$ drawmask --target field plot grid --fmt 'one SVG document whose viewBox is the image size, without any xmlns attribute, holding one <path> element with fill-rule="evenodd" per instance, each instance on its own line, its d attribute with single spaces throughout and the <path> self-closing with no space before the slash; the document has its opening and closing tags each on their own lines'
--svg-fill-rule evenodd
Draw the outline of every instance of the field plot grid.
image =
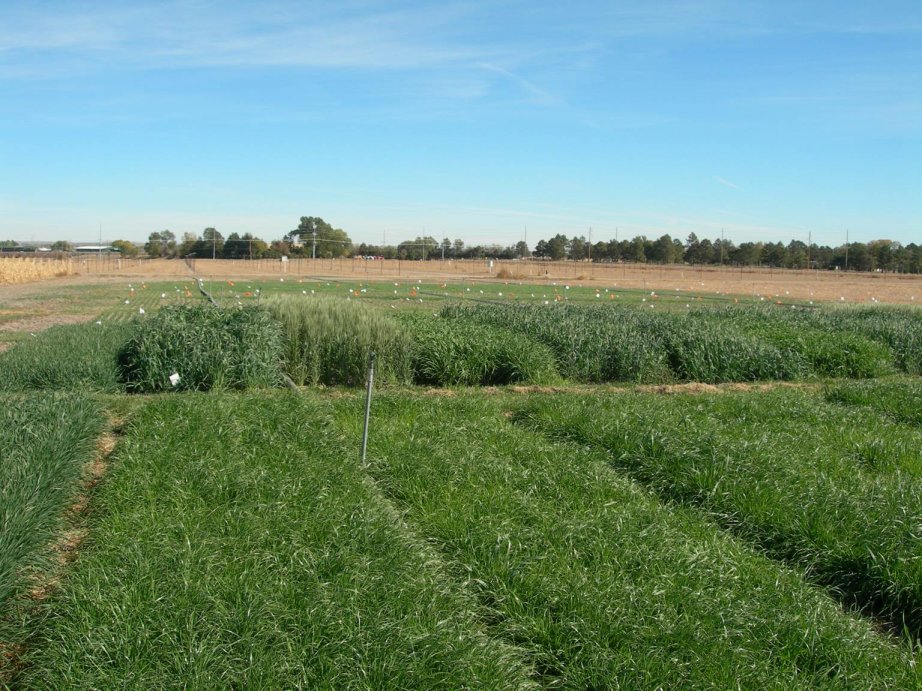
<svg viewBox="0 0 922 691">
<path fill-rule="evenodd" d="M 918 659 L 922 629 L 922 321 L 918 308 L 862 307 L 701 296 L 550 281 L 541 284 L 426 281 L 400 276 L 379 283 L 308 275 L 195 280 L 186 276 L 69 285 L 18 294 L 3 316 L 0 359 L 0 686 L 25 689 L 96 688 L 715 688 L 922 688 Z M 369 353 L 378 357 L 366 464 L 358 460 Z M 94 448 L 107 444 L 106 473 L 85 484 Z M 80 539 L 70 534 L 77 506 Z"/>
</svg>

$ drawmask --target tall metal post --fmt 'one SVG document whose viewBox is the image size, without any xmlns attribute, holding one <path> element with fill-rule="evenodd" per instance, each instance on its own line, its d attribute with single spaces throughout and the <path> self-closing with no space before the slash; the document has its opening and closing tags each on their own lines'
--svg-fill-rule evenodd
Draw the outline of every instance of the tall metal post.
<svg viewBox="0 0 922 691">
<path fill-rule="evenodd" d="M 844 270 L 847 271 L 848 269 L 848 260 L 849 238 L 849 232 L 846 228 L 846 232 L 845 255 L 845 265 Z"/>
<path fill-rule="evenodd" d="M 365 409 L 363 433 L 361 449 L 361 462 L 363 466 L 366 461 L 367 444 L 368 438 L 370 415 L 370 408 L 372 395 L 374 372 L 374 367 L 376 358 L 376 354 L 373 350 L 369 356 L 367 382 Z"/>
</svg>

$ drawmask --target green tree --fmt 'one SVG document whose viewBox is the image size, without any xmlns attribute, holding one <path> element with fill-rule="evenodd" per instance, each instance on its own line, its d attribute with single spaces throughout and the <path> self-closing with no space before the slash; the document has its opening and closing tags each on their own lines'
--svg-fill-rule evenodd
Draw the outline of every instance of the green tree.
<svg viewBox="0 0 922 691">
<path fill-rule="evenodd" d="M 352 252 L 352 242 L 348 235 L 341 229 L 334 228 L 320 217 L 301 217 L 299 226 L 290 235 L 297 235 L 305 245 L 307 253 L 317 252 L 314 256 L 321 258 L 332 258 L 349 256 Z"/>
<path fill-rule="evenodd" d="M 609 252 L 609 244 L 603 241 L 598 241 L 592 246 L 591 257 L 592 261 L 597 262 L 605 261 L 610 259 Z"/>
<path fill-rule="evenodd" d="M 784 265 L 788 268 L 806 268 L 808 257 L 807 244 L 799 240 L 792 240 L 788 245 L 786 249 L 786 257 Z"/>
<path fill-rule="evenodd" d="M 135 244 L 125 240 L 116 240 L 111 243 L 112 247 L 119 251 L 120 255 L 128 258 L 132 258 L 137 256 L 140 252 L 138 248 Z"/>
<path fill-rule="evenodd" d="M 606 254 L 609 259 L 616 262 L 622 260 L 622 245 L 618 240 L 612 239 L 608 241 Z"/>
<path fill-rule="evenodd" d="M 723 238 L 714 241 L 713 246 L 713 251 L 714 255 L 711 262 L 717 264 L 724 264 L 730 261 L 730 257 L 736 248 L 732 241 Z"/>
<path fill-rule="evenodd" d="M 181 243 L 176 247 L 176 256 L 184 257 L 195 254 L 196 246 L 200 241 L 199 237 L 190 232 L 185 232 Z"/>
<path fill-rule="evenodd" d="M 770 266 L 776 267 L 780 267 L 784 266 L 786 259 L 786 253 L 785 246 L 780 242 L 774 243 L 766 243 L 763 249 L 763 261 Z"/>
<path fill-rule="evenodd" d="M 568 245 L 568 257 L 573 260 L 580 261 L 587 258 L 587 244 L 584 237 L 580 236 L 571 239 Z"/>
<path fill-rule="evenodd" d="M 435 253 L 440 251 L 440 245 L 434 238 L 430 236 L 424 237 L 417 237 L 413 240 L 404 241 L 398 245 L 398 257 L 402 259 L 415 260 L 420 260 L 427 259 Z"/>
<path fill-rule="evenodd" d="M 144 246 L 145 253 L 151 257 L 158 257 L 169 258 L 175 256 L 177 251 L 175 234 L 168 230 L 152 232 Z"/>
<path fill-rule="evenodd" d="M 647 240 L 645 236 L 637 236 L 630 242 L 630 251 L 627 257 L 630 261 L 641 262 L 647 262 L 646 249 Z"/>
<path fill-rule="evenodd" d="M 73 247 L 72 243 L 63 240 L 59 240 L 51 244 L 50 249 L 53 251 L 65 252 L 69 252 L 73 251 Z"/>
<path fill-rule="evenodd" d="M 675 246 L 671 237 L 667 233 L 653 242 L 649 259 L 654 262 L 665 264 L 672 263 L 674 259 Z"/>
<path fill-rule="evenodd" d="M 566 236 L 561 234 L 557 234 L 547 242 L 547 248 L 548 256 L 553 260 L 558 261 L 564 259 L 566 255 L 568 240 Z"/>
<path fill-rule="evenodd" d="M 900 244 L 887 239 L 873 240 L 867 244 L 868 250 L 871 255 L 873 264 L 873 268 L 883 271 L 889 271 L 893 269 L 895 254 L 900 250 Z"/>
<path fill-rule="evenodd" d="M 873 257 L 866 243 L 849 243 L 848 266 L 848 270 L 867 271 L 871 271 L 873 267 Z"/>
<path fill-rule="evenodd" d="M 690 264 L 708 264 L 714 262 L 719 255 L 715 255 L 715 246 L 710 239 L 699 240 L 695 233 L 691 233 L 686 241 L 684 256 L 684 261 Z"/>
<path fill-rule="evenodd" d="M 222 255 L 224 258 L 235 259 L 245 259 L 249 258 L 256 259 L 260 258 L 266 255 L 270 248 L 266 242 L 259 238 L 248 232 L 241 237 L 237 232 L 230 234 L 224 244 Z M 283 252 L 275 252 L 274 256 L 281 256 L 281 254 L 287 254 L 287 251 Z M 285 249 L 289 246 L 285 242 Z"/>
<path fill-rule="evenodd" d="M 241 259 L 249 256 L 248 247 L 249 242 L 244 242 L 236 231 L 229 235 L 224 244 L 221 256 L 227 259 Z"/>
<path fill-rule="evenodd" d="M 685 244 L 685 250 L 683 256 L 683 258 L 686 263 L 693 264 L 701 263 L 702 260 L 700 242 L 696 234 L 693 232 L 688 235 Z"/>
<path fill-rule="evenodd" d="M 763 247 L 762 243 L 743 242 L 740 246 L 730 253 L 730 258 L 733 263 L 748 266 L 753 266 L 758 265 L 762 262 Z"/>
<path fill-rule="evenodd" d="M 827 246 L 819 246 L 815 244 L 811 246 L 811 259 L 812 265 L 816 268 L 827 269 L 832 266 L 834 253 L 833 249 Z"/>
<path fill-rule="evenodd" d="M 908 267 L 904 270 L 914 273 L 922 273 L 922 245 L 918 245 L 914 243 L 911 243 L 904 248 L 908 254 Z"/>
<path fill-rule="evenodd" d="M 261 258 L 270 254 L 270 245 L 263 240 L 248 233 L 245 233 L 242 239 L 244 241 L 248 244 L 248 250 L 250 258 L 255 259 Z M 281 256 L 282 253 L 276 253 L 276 256 Z"/>
<path fill-rule="evenodd" d="M 230 234 L 224 244 L 222 256 L 229 259 L 243 259 L 248 258 L 257 259 L 263 257 L 270 249 L 266 242 L 248 232 L 241 237 L 237 232 Z M 274 252 L 275 257 L 280 255 L 288 252 Z"/>
<path fill-rule="evenodd" d="M 203 232 L 200 241 L 196 243 L 194 252 L 197 257 L 210 257 L 214 258 L 221 257 L 225 241 L 221 233 L 212 227 L 208 227 Z"/>
</svg>

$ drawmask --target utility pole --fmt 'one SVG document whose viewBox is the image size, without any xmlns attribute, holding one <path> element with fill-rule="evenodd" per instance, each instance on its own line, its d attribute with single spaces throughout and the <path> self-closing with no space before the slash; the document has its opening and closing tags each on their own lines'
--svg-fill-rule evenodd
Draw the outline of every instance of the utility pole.
<svg viewBox="0 0 922 691">
<path fill-rule="evenodd" d="M 588 254 L 588 258 L 591 263 L 592 238 L 592 228 L 590 225 L 589 232 Z"/>
<path fill-rule="evenodd" d="M 846 229 L 846 233 L 845 254 L 845 267 L 844 269 L 847 273 L 848 267 L 848 260 L 849 238 L 849 231 L 850 230 Z"/>
<path fill-rule="evenodd" d="M 807 248 L 808 252 L 807 261 L 808 266 L 807 267 L 809 270 L 811 267 L 811 257 L 812 235 L 812 231 L 808 231 L 808 243 Z"/>
<path fill-rule="evenodd" d="M 316 238 L 317 234 L 315 225 L 312 230 L 312 260 L 316 259 Z"/>
<path fill-rule="evenodd" d="M 722 227 L 721 232 L 721 242 L 720 263 L 722 267 L 724 261 L 724 257 L 725 239 L 724 230 Z"/>
<path fill-rule="evenodd" d="M 213 235 L 213 254 L 212 259 L 214 260 L 216 257 L 216 237 L 217 233 L 216 229 L 212 229 Z"/>
</svg>

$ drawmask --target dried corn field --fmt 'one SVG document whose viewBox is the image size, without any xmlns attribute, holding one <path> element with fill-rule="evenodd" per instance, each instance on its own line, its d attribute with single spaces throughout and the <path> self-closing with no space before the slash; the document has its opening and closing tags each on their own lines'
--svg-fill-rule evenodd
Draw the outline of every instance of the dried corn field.
<svg viewBox="0 0 922 691">
<path fill-rule="evenodd" d="M 24 283 L 69 275 L 75 273 L 71 260 L 67 259 L 45 259 L 12 257 L 10 258 L 0 258 L 0 284 Z"/>
</svg>

